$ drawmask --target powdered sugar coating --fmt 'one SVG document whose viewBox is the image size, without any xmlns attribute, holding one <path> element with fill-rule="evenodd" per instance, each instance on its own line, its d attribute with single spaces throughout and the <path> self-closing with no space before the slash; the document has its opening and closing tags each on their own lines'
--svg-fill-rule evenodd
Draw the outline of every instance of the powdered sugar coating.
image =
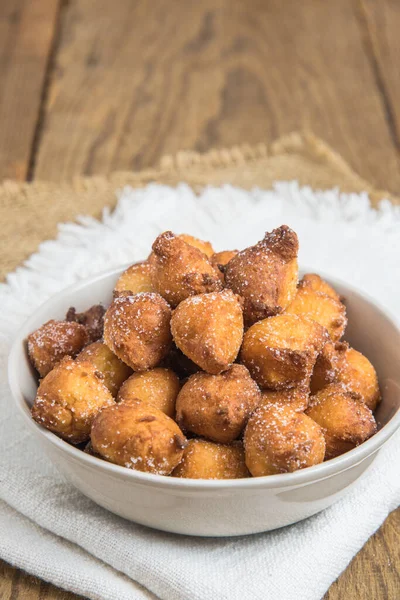
<svg viewBox="0 0 400 600">
<path fill-rule="evenodd" d="M 73 443 L 80 443 L 88 440 L 92 423 L 94 418 L 100 409 L 114 404 L 114 400 L 93 366 L 90 362 L 86 361 L 77 362 L 66 356 L 40 383 L 32 410 L 32 417 L 39 423 L 63 438 Z"/>
<path fill-rule="evenodd" d="M 126 467 L 166 475 L 174 469 L 174 476 L 223 479 L 249 476 L 243 457 L 243 443 L 230 441 L 242 435 L 246 422 L 247 456 L 253 475 L 284 472 L 306 467 L 321 460 L 321 427 L 301 411 L 306 410 L 322 423 L 327 443 L 327 458 L 349 450 L 374 433 L 375 421 L 365 405 L 375 408 L 380 396 L 375 370 L 365 357 L 344 343 L 337 342 L 346 324 L 345 309 L 338 294 L 316 274 L 307 274 L 297 287 L 297 235 L 285 225 L 265 235 L 261 242 L 240 252 L 230 251 L 214 254 L 211 244 L 184 234 L 166 232 L 157 238 L 147 262 L 130 266 L 122 275 L 116 287 L 115 299 L 107 311 L 105 343 L 98 342 L 85 348 L 75 362 L 65 358 L 61 377 L 57 366 L 51 374 L 59 386 L 41 386 L 32 413 L 34 419 L 74 444 L 86 440 L 95 414 L 98 426 L 92 428 L 97 450 L 90 445 L 86 451 Z M 71 343 L 69 354 L 75 355 L 84 344 L 101 336 L 103 308 L 98 304 L 81 314 L 70 308 L 65 322 L 55 326 L 47 324 L 50 340 L 47 348 L 43 332 L 34 332 L 40 343 L 33 348 L 46 367 L 45 352 L 49 349 L 51 369 L 65 353 L 72 327 L 86 337 L 85 342 Z M 184 379 L 200 368 L 208 372 L 198 372 L 185 383 L 178 402 L 177 421 L 193 435 L 203 435 L 219 442 L 193 438 L 185 450 L 186 441 L 177 424 L 164 415 L 175 416 L 175 399 L 180 386 L 178 375 Z M 115 395 L 132 368 L 137 371 L 123 385 L 119 395 L 121 409 L 113 407 L 105 386 Z M 255 322 L 243 337 L 243 306 L 248 326 Z M 245 365 L 234 364 L 241 346 L 240 359 Z M 166 298 L 176 308 L 172 317 Z M 261 395 L 255 380 L 264 388 Z M 171 329 L 177 345 L 171 343 Z"/>
<path fill-rule="evenodd" d="M 261 393 L 261 401 L 260 405 L 276 404 L 279 405 L 288 406 L 297 412 L 303 412 L 308 407 L 309 401 L 310 391 L 308 386 L 303 385 L 288 389 L 274 390 L 263 390 Z"/>
<path fill-rule="evenodd" d="M 217 442 L 228 443 L 238 438 L 242 432 L 248 419 L 261 400 L 260 391 L 247 370 L 243 365 L 234 364 L 230 369 L 219 375 L 212 375 L 205 373 L 198 373 L 189 378 L 182 388 L 178 396 L 176 404 L 176 420 L 183 429 Z"/>
<path fill-rule="evenodd" d="M 171 329 L 175 343 L 193 362 L 209 373 L 217 374 L 229 368 L 236 358 L 239 351 L 243 336 L 243 317 L 240 300 L 231 290 L 222 290 L 224 291 L 198 295 L 188 298 L 175 309 L 171 321 Z"/>
<path fill-rule="evenodd" d="M 109 461 L 128 468 L 167 476 L 182 460 L 183 452 L 187 442 L 183 434 L 176 423 L 162 412 L 153 406 L 138 401 L 136 402 L 122 402 L 102 411 L 94 421 L 91 434 L 93 450 Z"/>
<path fill-rule="evenodd" d="M 119 389 L 124 381 L 132 374 L 132 370 L 123 362 L 109 349 L 107 345 L 101 342 L 94 342 L 83 349 L 76 359 L 79 362 L 84 361 L 88 361 L 93 365 L 97 372 L 101 374 L 103 378 L 103 382 L 115 398 Z"/>
<path fill-rule="evenodd" d="M 176 236 L 191 246 L 198 249 L 202 252 L 209 258 L 214 254 L 214 250 L 211 243 L 209 241 L 205 241 L 191 235 L 183 233 Z"/>
<path fill-rule="evenodd" d="M 168 231 L 158 236 L 153 245 L 153 252 L 151 260 L 152 269 L 152 280 L 156 290 L 167 300 L 172 307 L 176 307 L 181 302 L 190 296 L 220 290 L 222 286 L 219 271 L 212 266 L 207 257 L 202 251 L 187 243 L 182 239 Z"/>
<path fill-rule="evenodd" d="M 216 443 L 200 439 L 193 439 L 188 441 L 187 447 L 185 448 L 183 458 L 181 462 L 172 473 L 173 477 L 200 479 L 233 479 L 249 477 L 250 475 L 246 466 L 243 444 L 239 441 L 228 445 Z"/>
<path fill-rule="evenodd" d="M 229 261 L 225 269 L 225 281 L 227 286 L 244 298 L 244 313 L 246 325 L 250 325 L 264 318 L 281 313 L 295 296 L 298 277 L 298 267 L 297 263 L 298 243 L 297 235 L 288 227 L 284 225 L 268 234 L 257 244 L 240 252 Z"/>
<path fill-rule="evenodd" d="M 261 388 L 274 389 L 279 389 L 295 387 L 301 385 L 308 385 L 313 368 L 318 355 L 329 338 L 327 331 L 320 325 L 311 319 L 285 313 L 259 322 L 250 327 L 244 336 L 241 352 L 241 359 Z"/>
<path fill-rule="evenodd" d="M 179 379 L 172 370 L 164 368 L 157 368 L 139 373 L 135 373 L 126 380 L 118 392 L 117 402 L 125 402 L 133 400 L 139 400 L 156 407 L 167 415 L 172 418 L 175 416 L 175 407 L 176 399 L 181 387 Z"/>
<path fill-rule="evenodd" d="M 104 340 L 107 345 L 120 359 L 134 370 L 140 371 L 155 367 L 167 355 L 172 340 L 170 329 L 171 310 L 168 304 L 158 293 L 140 293 L 131 296 L 125 295 L 115 298 L 106 312 L 104 326 Z"/>
<path fill-rule="evenodd" d="M 148 292 L 154 292 L 156 291 L 152 282 L 151 275 L 152 267 L 148 261 L 134 264 L 129 267 L 122 273 L 117 282 L 114 289 L 114 292 L 122 292 L 127 291 L 133 294 Z"/>
<path fill-rule="evenodd" d="M 224 272 L 224 268 L 228 263 L 232 259 L 238 254 L 239 250 L 227 250 L 215 253 L 210 257 L 210 262 L 216 267 L 223 270 Z"/>
<path fill-rule="evenodd" d="M 313 395 L 331 383 L 337 380 L 338 375 L 339 365 L 342 359 L 341 358 L 348 348 L 348 344 L 345 342 L 335 342 L 329 340 L 323 348 L 316 361 L 310 383 L 310 390 Z"/>
<path fill-rule="evenodd" d="M 346 309 L 343 303 L 322 292 L 316 290 L 306 285 L 301 285 L 298 290 L 295 297 L 286 310 L 286 314 L 295 314 L 299 316 L 306 316 L 314 320 L 319 323 L 327 329 L 333 341 L 338 341 L 343 335 L 347 324 Z"/>
<path fill-rule="evenodd" d="M 362 443 L 376 432 L 377 426 L 372 412 L 363 402 L 360 396 L 349 391 L 344 383 L 334 383 L 329 385 L 310 398 L 310 407 L 305 412 L 322 427 L 326 441 L 326 459 L 332 458 L 341 454 Z"/>
<path fill-rule="evenodd" d="M 88 341 L 88 336 L 84 326 L 75 322 L 70 322 L 50 320 L 28 336 L 27 344 L 29 357 L 33 365 L 42 377 L 46 376 L 57 363 L 65 356 L 70 356 L 75 357 L 81 350 Z"/>
<path fill-rule="evenodd" d="M 368 408 L 374 411 L 380 401 L 381 397 L 377 375 L 375 370 L 372 364 L 363 354 L 352 348 L 347 347 L 339 356 L 338 361 L 337 374 L 334 380 L 344 384 L 349 392 L 359 395 Z"/>
<path fill-rule="evenodd" d="M 303 413 L 294 411 L 291 407 L 280 404 L 261 405 L 251 417 L 245 430 L 244 441 L 246 460 L 246 465 L 254 477 L 296 471 L 322 462 L 325 454 L 325 440 L 320 426 Z"/>
<path fill-rule="evenodd" d="M 335 291 L 331 285 L 330 285 L 317 274 L 313 273 L 305 274 L 299 284 L 299 287 L 308 287 L 315 291 L 323 293 L 329 296 L 335 300 L 340 302 L 342 300 L 339 294 Z"/>
</svg>

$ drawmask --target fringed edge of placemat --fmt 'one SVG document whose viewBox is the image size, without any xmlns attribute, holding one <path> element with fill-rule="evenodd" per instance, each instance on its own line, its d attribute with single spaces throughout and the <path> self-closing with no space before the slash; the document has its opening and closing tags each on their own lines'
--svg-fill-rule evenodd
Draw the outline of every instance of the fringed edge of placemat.
<svg viewBox="0 0 400 600">
<path fill-rule="evenodd" d="M 211 171 L 227 169 L 240 166 L 256 164 L 272 157 L 287 155 L 299 155 L 332 168 L 353 183 L 354 189 L 347 189 L 343 191 L 367 191 L 371 197 L 371 203 L 376 204 L 381 198 L 387 198 L 395 204 L 400 204 L 400 199 L 387 191 L 374 188 L 371 184 L 356 173 L 342 157 L 319 138 L 309 131 L 293 132 L 276 140 L 269 144 L 261 143 L 252 146 L 247 144 L 240 145 L 229 148 L 213 149 L 204 153 L 192 151 L 181 151 L 174 155 L 166 155 L 160 159 L 158 166 L 137 172 L 125 171 L 115 171 L 106 176 L 76 176 L 70 183 L 41 181 L 27 182 L 20 182 L 13 180 L 5 180 L 0 186 L 0 196 L 14 197 L 26 193 L 39 193 L 53 189 L 73 190 L 74 193 L 94 191 L 120 185 L 131 185 L 135 186 L 153 181 L 164 181 L 165 177 L 170 178 L 188 177 Z M 293 179 L 289 172 L 287 180 Z"/>
<path fill-rule="evenodd" d="M 208 185 L 216 186 L 227 183 L 247 189 L 254 187 L 269 188 L 278 180 L 297 180 L 300 185 L 308 185 L 315 189 L 337 188 L 344 192 L 368 192 L 372 206 L 376 206 L 384 197 L 394 204 L 400 204 L 400 199 L 383 190 L 377 190 L 368 182 L 355 173 L 345 160 L 325 143 L 309 131 L 291 133 L 269 144 L 263 143 L 252 146 L 246 144 L 226 149 L 212 150 L 202 154 L 191 151 L 182 151 L 173 156 L 164 156 L 156 167 L 138 172 L 118 171 L 105 176 L 77 176 L 69 183 L 37 181 L 31 182 L 4 181 L 0 186 L 0 218 L 2 225 L 0 233 L 0 279 L 24 260 L 37 248 L 41 241 L 55 237 L 58 223 L 73 220 L 81 213 L 99 217 L 105 206 L 113 207 L 116 202 L 116 190 L 129 186 L 140 188 L 151 182 L 174 186 L 184 181 L 198 191 Z"/>
</svg>

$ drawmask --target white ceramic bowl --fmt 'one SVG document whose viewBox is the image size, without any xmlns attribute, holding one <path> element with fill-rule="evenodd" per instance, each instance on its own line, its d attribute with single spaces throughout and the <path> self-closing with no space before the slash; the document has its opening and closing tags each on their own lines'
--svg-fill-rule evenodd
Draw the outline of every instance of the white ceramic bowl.
<svg viewBox="0 0 400 600">
<path fill-rule="evenodd" d="M 342 496 L 370 466 L 382 446 L 400 426 L 400 332 L 394 323 L 375 303 L 346 285 L 331 280 L 332 285 L 345 297 L 349 321 L 346 339 L 369 358 L 377 369 L 383 396 L 377 415 L 380 430 L 371 439 L 346 454 L 322 464 L 292 473 L 256 478 L 233 480 L 195 480 L 172 478 L 133 471 L 95 458 L 70 445 L 39 425 L 31 419 L 30 409 L 35 397 L 37 381 L 28 360 L 25 341 L 28 334 L 50 319 L 63 318 L 70 305 L 82 311 L 94 304 L 101 302 L 107 305 L 111 301 L 113 287 L 123 268 L 106 273 L 68 288 L 45 303 L 31 316 L 18 333 L 9 357 L 9 382 L 17 406 L 27 425 L 58 469 L 73 485 L 99 505 L 129 520 L 164 531 L 201 536 L 234 536 L 272 530 L 304 519 L 328 507 Z"/>
</svg>

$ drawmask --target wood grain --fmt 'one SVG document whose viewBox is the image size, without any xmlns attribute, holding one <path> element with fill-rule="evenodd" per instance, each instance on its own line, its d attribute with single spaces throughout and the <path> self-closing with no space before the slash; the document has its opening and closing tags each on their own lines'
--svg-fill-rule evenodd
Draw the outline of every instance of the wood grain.
<svg viewBox="0 0 400 600">
<path fill-rule="evenodd" d="M 8 565 L 3 561 L 0 560 L 0 600 L 79 600 L 81 597 L 57 588 L 48 583 L 38 579 Z"/>
<path fill-rule="evenodd" d="M 338 150 L 360 174 L 379 187 L 400 193 L 399 149 L 400 111 L 396 102 L 400 94 L 399 51 L 400 6 L 397 0 L 339 0 L 329 3 L 318 0 L 267 0 L 209 0 L 195 1 L 161 0 L 150 5 L 143 0 L 71 0 L 64 6 L 47 96 L 43 85 L 53 43 L 58 1 L 1 0 L 0 5 L 0 177 L 25 178 L 30 165 L 35 178 L 62 181 L 79 174 L 108 173 L 113 170 L 136 169 L 154 164 L 163 154 L 186 148 L 202 151 L 215 147 L 271 140 L 294 129 L 308 127 Z M 394 511 L 325 595 L 325 600 L 398 600 L 400 585 L 400 510 Z M 79 598 L 0 563 L 0 600 L 70 600 Z"/>
<path fill-rule="evenodd" d="M 4 178 L 25 179 L 28 171 L 32 145 L 38 120 L 46 68 L 50 54 L 58 9 L 58 0 L 1 0 L 0 5 L 0 164 L 0 180 Z"/>
<path fill-rule="evenodd" d="M 390 124 L 394 142 L 400 152 L 400 109 L 398 100 L 400 95 L 400 71 L 399 67 L 400 55 L 400 3 L 396 0 L 381 0 L 377 2 L 373 0 L 360 0 L 360 18 L 365 20 L 365 27 L 368 33 L 369 49 L 374 66 L 377 84 L 385 100 L 386 105 L 387 119 Z"/>
<path fill-rule="evenodd" d="M 400 509 L 396 509 L 386 520 L 384 524 L 375 535 L 370 538 L 363 548 L 354 558 L 346 570 L 330 588 L 323 600 L 398 600 L 400 596 Z"/>
<path fill-rule="evenodd" d="M 66 181 L 77 174 L 106 173 L 116 169 L 138 169 L 154 164 L 162 155 L 184 149 L 203 150 L 245 142 L 269 141 L 294 129 L 310 128 L 337 149 L 358 172 L 379 187 L 395 191 L 400 189 L 399 157 L 386 116 L 384 100 L 376 84 L 374 68 L 366 51 L 357 2 L 342 0 L 330 3 L 312 0 L 268 0 L 208 0 L 196 1 L 160 0 L 152 6 L 151 15 L 146 1 L 71 0 L 65 12 L 52 83 L 46 107 L 42 139 L 36 162 L 35 178 Z"/>
</svg>

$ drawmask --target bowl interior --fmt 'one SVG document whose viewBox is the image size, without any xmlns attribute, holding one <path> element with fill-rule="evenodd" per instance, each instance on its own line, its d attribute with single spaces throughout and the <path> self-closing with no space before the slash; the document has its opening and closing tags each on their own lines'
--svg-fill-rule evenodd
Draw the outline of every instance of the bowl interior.
<svg viewBox="0 0 400 600">
<path fill-rule="evenodd" d="M 326 277 L 333 287 L 344 297 L 349 321 L 345 338 L 350 344 L 369 358 L 374 365 L 377 371 L 383 397 L 376 414 L 379 429 L 383 430 L 357 449 L 350 451 L 347 455 L 357 452 L 364 446 L 369 447 L 370 453 L 378 448 L 395 430 L 400 424 L 400 332 L 396 325 L 374 301 L 368 299 L 362 294 L 354 290 L 348 285 Z M 79 311 L 85 310 L 94 304 L 101 303 L 108 305 L 112 299 L 112 290 L 120 274 L 126 267 L 122 267 L 74 285 L 53 297 L 40 307 L 25 323 L 17 335 L 10 354 L 9 365 L 9 378 L 12 391 L 17 404 L 24 414 L 30 419 L 30 410 L 36 394 L 37 384 L 37 377 L 29 362 L 26 346 L 27 335 L 50 319 L 63 319 L 69 307 L 73 306 Z M 35 424 L 46 436 L 51 435 L 59 445 L 60 440 Z M 65 442 L 62 442 L 66 449 L 75 450 Z M 328 463 L 304 470 L 319 469 Z M 272 477 L 288 477 L 288 473 Z M 327 462 L 339 461 L 341 457 Z M 85 459 L 92 458 L 85 455 Z"/>
</svg>

